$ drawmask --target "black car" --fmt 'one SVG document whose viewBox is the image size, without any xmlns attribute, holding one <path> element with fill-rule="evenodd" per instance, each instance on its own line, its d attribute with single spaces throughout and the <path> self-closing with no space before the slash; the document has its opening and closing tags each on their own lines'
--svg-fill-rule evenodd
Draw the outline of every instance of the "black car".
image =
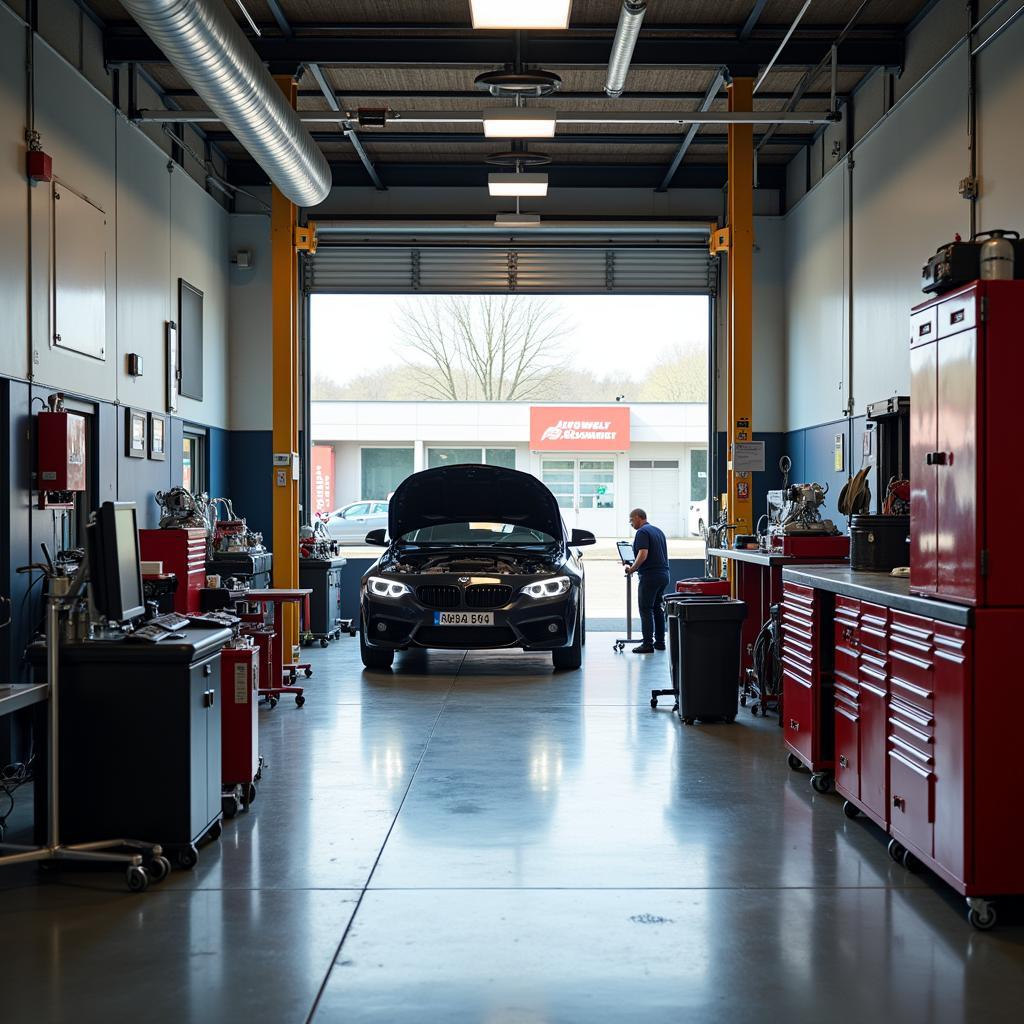
<svg viewBox="0 0 1024 1024">
<path fill-rule="evenodd" d="M 515 648 L 551 652 L 555 669 L 579 668 L 584 640 L 584 572 L 578 547 L 595 543 L 593 534 L 575 529 L 568 536 L 555 496 L 536 477 L 509 469 L 483 465 L 456 465 L 427 470 L 408 477 L 393 494 L 389 506 L 388 531 L 372 531 L 366 541 L 388 548 L 362 578 L 360 647 L 364 666 L 379 669 L 391 666 L 396 651 L 412 648 L 471 649 Z"/>
</svg>

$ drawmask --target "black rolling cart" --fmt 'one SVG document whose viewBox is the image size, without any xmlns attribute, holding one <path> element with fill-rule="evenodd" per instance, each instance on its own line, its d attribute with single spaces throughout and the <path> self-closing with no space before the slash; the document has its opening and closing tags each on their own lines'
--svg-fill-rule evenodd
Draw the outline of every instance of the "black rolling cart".
<svg viewBox="0 0 1024 1024">
<path fill-rule="evenodd" d="M 193 868 L 198 860 L 198 843 L 221 836 L 221 766 L 220 651 L 232 636 L 228 629 L 205 629 L 183 628 L 184 639 L 148 643 L 125 639 L 69 641 L 61 646 L 61 686 L 60 725 L 61 747 L 60 789 L 62 805 L 61 838 L 71 844 L 99 834 L 152 836 L 181 867 Z M 29 649 L 29 659 L 39 679 L 44 678 L 46 657 L 45 645 L 36 642 Z"/>
<path fill-rule="evenodd" d="M 347 559 L 340 557 L 330 559 L 310 558 L 299 558 L 299 587 L 312 591 L 309 597 L 309 621 L 301 638 L 302 642 L 309 644 L 318 642 L 325 648 L 331 640 L 338 639 L 344 631 L 354 637 L 356 633 L 352 620 L 341 618 L 342 586 L 342 575 Z"/>
</svg>

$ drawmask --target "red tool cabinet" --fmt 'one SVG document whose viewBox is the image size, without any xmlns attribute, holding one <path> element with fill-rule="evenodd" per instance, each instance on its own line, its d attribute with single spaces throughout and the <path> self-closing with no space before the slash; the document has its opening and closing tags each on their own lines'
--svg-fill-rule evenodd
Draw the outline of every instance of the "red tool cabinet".
<svg viewBox="0 0 1024 1024">
<path fill-rule="evenodd" d="M 255 784 L 260 775 L 260 759 L 258 749 L 258 729 L 259 647 L 246 645 L 235 647 L 225 647 L 221 653 L 221 714 L 222 786 L 224 793 L 222 807 L 227 817 L 233 817 L 241 805 L 247 807 L 256 798 Z"/>
<path fill-rule="evenodd" d="M 834 763 L 833 673 L 833 647 L 830 637 L 823 643 L 823 629 L 831 630 L 834 597 L 825 591 L 783 581 L 782 627 L 783 696 L 782 713 L 784 742 L 789 751 L 790 767 L 806 766 L 812 773 L 811 783 L 818 792 L 825 792 L 831 788 Z"/>
<path fill-rule="evenodd" d="M 1024 475 L 1014 469 L 1018 436 L 1022 317 L 1024 313 L 1024 281 L 979 281 L 915 307 L 911 316 L 911 592 L 975 606 L 1019 606 L 1022 602 L 1019 568 L 1019 541 L 1014 530 L 1007 528 L 1006 512 L 1024 506 Z"/>
<path fill-rule="evenodd" d="M 158 561 L 163 563 L 164 571 L 176 575 L 178 583 L 174 598 L 174 610 L 180 614 L 197 614 L 201 611 L 200 592 L 205 585 L 206 563 L 206 531 L 200 528 L 171 528 L 173 529 L 139 530 L 141 559 L 147 561 Z"/>
</svg>

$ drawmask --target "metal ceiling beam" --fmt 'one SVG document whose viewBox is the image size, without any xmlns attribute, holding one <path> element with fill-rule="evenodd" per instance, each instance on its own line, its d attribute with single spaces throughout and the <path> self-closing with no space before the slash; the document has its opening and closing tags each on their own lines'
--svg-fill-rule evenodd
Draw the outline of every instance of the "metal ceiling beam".
<svg viewBox="0 0 1024 1024">
<path fill-rule="evenodd" d="M 386 191 L 386 187 L 383 183 L 371 159 L 367 153 L 356 131 L 350 124 L 345 123 L 345 133 L 378 191 Z M 332 111 L 339 111 L 340 107 L 333 91 L 326 79 L 321 68 L 316 64 L 312 64 L 307 67 L 320 88 L 322 94 Z"/>
<path fill-rule="evenodd" d="M 737 35 L 740 40 L 745 40 L 749 39 L 761 16 L 764 9 L 767 4 L 767 0 L 756 0 L 747 19 Z"/>
<path fill-rule="evenodd" d="M 392 32 L 387 35 L 337 38 L 259 38 L 252 41 L 263 60 L 271 63 L 367 66 L 408 65 L 426 67 L 455 67 L 469 65 L 500 65 L 516 59 L 515 35 L 404 38 Z M 768 63 L 778 47 L 774 40 L 751 39 L 663 38 L 640 38 L 633 56 L 633 66 L 685 67 L 758 66 Z M 608 45 L 606 39 L 557 35 L 545 36 L 523 35 L 521 61 L 546 67 L 604 67 L 607 63 Z M 876 39 L 847 38 L 838 49 L 839 66 L 855 68 L 902 67 L 905 47 L 901 30 Z M 108 31 L 104 36 L 104 55 L 107 65 L 134 63 L 167 64 L 166 55 L 142 33 Z M 804 67 L 817 65 L 827 44 L 823 40 L 794 37 L 786 47 L 785 67 Z"/>
<path fill-rule="evenodd" d="M 364 98 L 383 99 L 463 99 L 474 98 L 487 102 L 487 96 L 476 89 L 451 90 L 351 89 L 342 88 L 334 91 L 335 99 L 340 102 Z M 674 102 L 700 102 L 707 91 L 629 91 L 630 100 L 650 100 Z M 556 96 L 561 100 L 608 100 L 603 91 L 559 91 Z M 767 101 L 782 101 L 790 99 L 791 91 L 769 91 L 761 90 L 756 99 Z M 832 96 L 829 91 L 805 92 L 803 99 L 809 101 L 817 101 L 828 104 Z M 185 88 L 164 89 L 164 95 L 181 98 L 195 96 L 194 90 Z M 300 89 L 298 93 L 299 99 L 320 98 L 323 94 L 321 89 Z M 844 99 L 849 94 L 838 94 Z"/>
<path fill-rule="evenodd" d="M 829 112 L 797 112 L 667 111 L 616 111 L 580 112 L 556 111 L 556 125 L 656 125 L 671 126 L 695 124 L 808 125 L 828 124 L 840 119 Z M 433 111 L 400 111 L 388 110 L 386 123 L 392 130 L 407 125 L 442 124 L 461 124 L 480 125 L 484 120 L 484 111 L 437 110 Z M 220 123 L 219 115 L 209 110 L 181 110 L 177 111 L 142 109 L 132 119 L 137 122 L 190 123 Z M 358 110 L 338 111 L 303 111 L 297 114 L 302 125 L 321 124 L 341 125 L 358 120 Z"/>
<path fill-rule="evenodd" d="M 477 132 L 393 132 L 373 130 L 362 134 L 361 139 L 368 144 L 431 145 L 494 145 L 494 141 Z M 608 146 L 631 145 L 674 146 L 679 142 L 680 134 L 644 133 L 575 133 L 541 141 L 545 149 L 553 145 L 595 145 Z M 812 132 L 804 134 L 772 134 L 772 144 L 779 146 L 799 146 L 808 144 L 815 138 Z M 727 136 L 723 133 L 696 134 L 695 144 L 723 146 L 727 145 Z M 310 132 L 317 143 L 340 142 L 342 134 L 336 131 L 314 131 Z M 234 141 L 233 136 L 227 131 L 212 131 L 207 133 L 209 140 L 223 143 Z"/>
<path fill-rule="evenodd" d="M 699 132 L 700 125 L 692 124 L 689 128 L 663 179 L 657 188 L 657 192 L 666 192 L 674 176 Z M 716 75 L 703 98 L 700 107 L 700 111 L 708 111 L 725 82 L 725 70 L 720 70 Z"/>
<path fill-rule="evenodd" d="M 664 174 L 664 163 L 653 164 L 553 164 L 545 168 L 552 189 L 591 188 L 632 188 L 653 190 Z M 457 187 L 486 188 L 488 168 L 477 162 L 391 163 L 378 161 L 377 167 L 387 179 L 390 188 L 450 188 Z M 704 164 L 690 163 L 679 170 L 673 187 L 719 189 L 727 182 L 725 164 Z M 230 179 L 233 184 L 250 188 L 268 185 L 266 176 L 253 161 L 242 160 L 230 164 Z M 338 187 L 365 187 L 365 173 L 361 163 L 354 161 L 331 163 L 333 184 Z M 781 189 L 785 187 L 786 164 L 768 164 L 761 162 L 760 169 L 760 189 Z"/>
<path fill-rule="evenodd" d="M 277 0 L 265 0 L 266 3 L 280 31 L 287 37 L 293 36 L 293 30 Z"/>
</svg>

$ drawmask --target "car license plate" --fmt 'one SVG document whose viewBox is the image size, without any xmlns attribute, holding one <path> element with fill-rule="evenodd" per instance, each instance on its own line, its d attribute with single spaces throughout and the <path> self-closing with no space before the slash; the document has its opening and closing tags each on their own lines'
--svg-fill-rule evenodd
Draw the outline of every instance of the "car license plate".
<svg viewBox="0 0 1024 1024">
<path fill-rule="evenodd" d="M 441 626 L 494 626 L 494 613 L 441 612 L 435 612 L 433 624 Z"/>
</svg>

